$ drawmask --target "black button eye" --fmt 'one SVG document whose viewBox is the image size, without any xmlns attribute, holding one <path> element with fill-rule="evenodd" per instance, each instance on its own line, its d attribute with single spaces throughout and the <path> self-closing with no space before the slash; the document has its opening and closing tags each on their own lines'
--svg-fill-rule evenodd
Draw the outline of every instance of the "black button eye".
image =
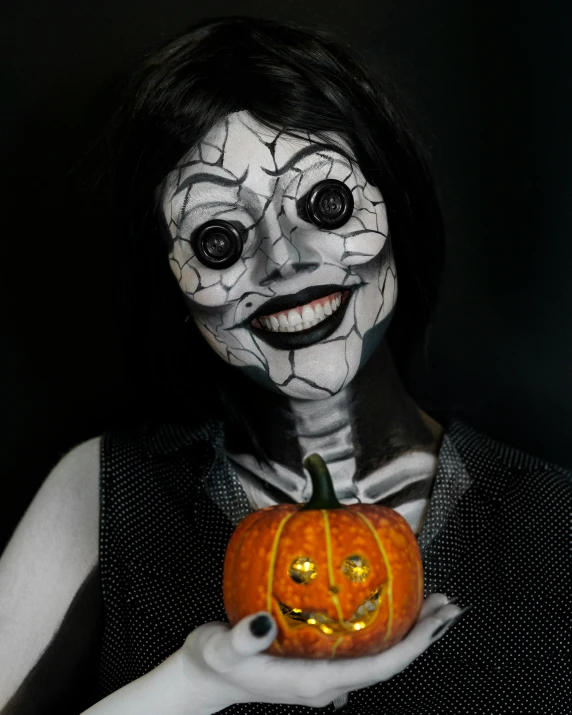
<svg viewBox="0 0 572 715">
<path fill-rule="evenodd" d="M 307 195 L 305 203 L 305 218 L 320 228 L 329 229 L 339 228 L 347 222 L 352 214 L 354 206 L 353 196 L 351 191 L 343 182 L 333 179 L 322 181 L 315 185 Z"/>
<path fill-rule="evenodd" d="M 194 252 L 201 263 L 210 268 L 221 269 L 233 265 L 239 258 L 242 252 L 243 242 L 241 233 L 232 223 L 222 220 L 211 220 L 202 225 L 193 233 L 191 241 Z"/>
</svg>

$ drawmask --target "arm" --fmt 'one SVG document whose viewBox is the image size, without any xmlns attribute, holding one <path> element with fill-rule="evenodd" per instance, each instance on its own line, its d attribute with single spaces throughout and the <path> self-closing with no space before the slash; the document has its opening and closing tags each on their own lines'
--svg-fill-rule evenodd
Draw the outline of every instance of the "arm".
<svg viewBox="0 0 572 715">
<path fill-rule="evenodd" d="M 97 578 L 99 497 L 99 440 L 91 440 L 73 450 L 54 468 L 25 515 L 0 562 L 0 706 L 2 715 L 26 715 L 49 713 L 76 713 L 95 700 L 85 689 L 85 669 L 98 658 L 97 632 L 99 583 Z M 459 609 L 437 594 L 427 600 L 418 623 L 405 640 L 381 655 L 349 661 L 313 661 L 277 658 L 263 653 L 275 637 L 276 626 L 267 615 L 249 616 L 231 629 L 227 624 L 209 623 L 192 632 L 182 647 L 153 670 L 89 708 L 89 715 L 153 715 L 159 711 L 171 715 L 211 715 L 236 702 L 276 702 L 319 706 L 348 691 L 388 679 L 404 668 L 442 635 L 433 635 L 437 626 L 455 616 Z"/>
<path fill-rule="evenodd" d="M 277 629 L 274 620 L 266 613 L 255 614 L 244 619 L 231 629 L 226 623 L 207 623 L 191 633 L 183 646 L 152 671 L 110 695 L 89 709 L 84 715 L 154 715 L 159 712 L 171 715 L 212 715 L 235 703 L 263 702 L 323 707 L 336 698 L 354 690 L 387 680 L 403 670 L 432 644 L 440 638 L 460 614 L 460 609 L 441 594 L 433 594 L 425 602 L 418 622 L 404 640 L 381 654 L 354 659 L 326 660 L 306 660 L 295 658 L 282 658 L 262 653 L 276 637 Z"/>
<path fill-rule="evenodd" d="M 85 680 L 95 664 L 100 613 L 98 573 L 99 491 L 99 437 L 77 446 L 59 462 L 45 481 L 17 528 L 0 561 L 0 712 L 4 715 L 52 712 L 76 712 L 90 702 Z"/>
</svg>

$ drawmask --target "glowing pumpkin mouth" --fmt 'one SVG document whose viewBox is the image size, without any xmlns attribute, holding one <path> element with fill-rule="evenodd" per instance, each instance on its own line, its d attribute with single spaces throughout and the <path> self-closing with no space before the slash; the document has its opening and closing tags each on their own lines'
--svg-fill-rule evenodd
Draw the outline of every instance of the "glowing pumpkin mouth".
<svg viewBox="0 0 572 715">
<path fill-rule="evenodd" d="M 305 611 L 298 608 L 293 608 L 277 600 L 279 608 L 287 624 L 293 628 L 307 625 L 316 629 L 327 635 L 334 635 L 338 636 L 363 630 L 373 623 L 377 617 L 385 595 L 386 590 L 382 584 L 357 608 L 351 619 L 345 620 L 341 618 L 337 620 L 322 612 Z"/>
</svg>

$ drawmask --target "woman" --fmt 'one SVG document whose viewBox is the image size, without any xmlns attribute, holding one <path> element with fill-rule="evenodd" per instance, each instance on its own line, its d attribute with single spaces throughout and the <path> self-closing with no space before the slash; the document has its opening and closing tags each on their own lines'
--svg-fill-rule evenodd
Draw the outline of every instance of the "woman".
<svg viewBox="0 0 572 715">
<path fill-rule="evenodd" d="M 182 403 L 183 418 L 107 434 L 78 448 L 55 469 L 14 538 L 0 574 L 22 579 L 21 593 L 8 604 L 12 650 L 26 614 L 35 613 L 7 680 L 8 712 L 26 711 L 24 701 L 56 702 L 43 666 L 71 649 L 57 644 L 89 594 L 102 590 L 104 617 L 101 669 L 103 698 L 89 713 L 299 712 L 306 706 L 342 707 L 358 713 L 513 712 L 557 712 L 564 695 L 563 608 L 555 605 L 564 594 L 564 516 L 570 491 L 563 471 L 499 445 L 456 422 L 443 428 L 414 404 L 399 378 L 413 345 L 421 338 L 435 300 L 443 253 L 440 214 L 421 152 L 396 105 L 343 48 L 321 35 L 263 21 L 237 18 L 201 24 L 148 60 L 135 80 L 126 107 L 120 166 L 121 208 L 134 238 L 133 254 L 159 248 L 186 313 L 218 357 L 190 376 L 184 364 L 173 364 L 174 384 L 213 382 L 220 386 L 225 420 L 199 419 L 192 400 Z M 424 559 L 427 597 L 419 622 L 402 643 L 374 658 L 323 662 L 280 659 L 262 654 L 275 636 L 275 623 L 267 614 L 254 614 L 231 630 L 222 624 L 221 577 L 223 552 L 234 525 L 251 510 L 273 503 L 308 500 L 309 486 L 301 461 L 310 452 L 320 452 L 330 467 L 338 496 L 345 502 L 382 502 L 400 511 L 417 534 Z M 22 575 L 21 563 L 36 562 L 51 564 L 43 579 Z M 440 642 L 433 644 L 468 606 L 470 614 Z M 45 653 L 30 635 L 38 625 L 44 646 L 57 634 Z M 89 626 L 76 651 L 92 650 Z M 46 517 L 63 525 L 54 539 Z"/>
</svg>

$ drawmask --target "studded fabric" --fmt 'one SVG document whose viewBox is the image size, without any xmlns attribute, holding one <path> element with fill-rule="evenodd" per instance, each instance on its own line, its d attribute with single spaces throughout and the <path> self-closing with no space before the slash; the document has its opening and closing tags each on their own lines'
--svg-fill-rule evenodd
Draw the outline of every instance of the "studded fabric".
<svg viewBox="0 0 572 715">
<path fill-rule="evenodd" d="M 448 713 L 570 713 L 569 619 L 571 590 L 567 536 L 572 503 L 572 474 L 491 440 L 455 420 L 447 426 L 439 456 L 439 467 L 427 517 L 419 539 L 425 567 L 426 593 L 441 592 L 458 599 L 459 606 L 474 606 L 467 616 L 402 673 L 387 682 L 351 693 L 343 713 L 404 715 Z M 102 696 L 147 673 L 180 646 L 190 631 L 202 623 L 226 619 L 222 599 L 222 561 L 234 525 L 251 509 L 224 453 L 222 426 L 210 423 L 197 430 L 181 424 L 148 425 L 131 431 L 106 433 L 101 444 L 101 534 L 100 553 L 105 625 L 101 662 Z M 236 703 L 224 713 L 313 713 L 308 707 Z M 336 712 L 332 704 L 322 711 Z"/>
</svg>

